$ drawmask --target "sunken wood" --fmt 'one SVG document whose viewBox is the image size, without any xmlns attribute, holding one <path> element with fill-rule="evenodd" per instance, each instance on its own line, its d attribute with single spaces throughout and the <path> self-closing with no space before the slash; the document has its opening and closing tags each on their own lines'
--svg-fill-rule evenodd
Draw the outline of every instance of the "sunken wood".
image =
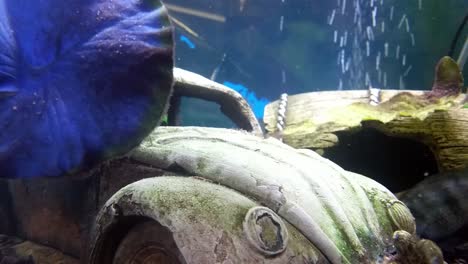
<svg viewBox="0 0 468 264">
<path fill-rule="evenodd" d="M 461 95 L 452 100 L 451 106 L 447 106 L 448 104 L 428 110 L 422 114 L 417 111 L 406 114 L 397 114 L 390 118 L 383 112 L 377 115 L 363 116 L 353 121 L 356 117 L 351 111 L 350 105 L 369 104 L 369 92 L 365 90 L 352 90 L 350 91 L 339 91 L 313 92 L 289 96 L 286 117 L 286 123 L 283 135 L 283 142 L 297 148 L 307 148 L 317 150 L 328 148 L 339 144 L 338 132 L 353 131 L 366 127 L 372 127 L 388 135 L 415 139 L 429 146 L 433 152 L 438 162 L 439 170 L 444 171 L 466 168 L 468 163 L 468 109 L 464 108 L 462 102 L 466 95 Z M 275 131 L 278 100 L 267 105 L 265 109 L 264 121 L 267 132 L 272 135 Z M 384 102 L 403 91 L 418 96 L 425 92 L 419 91 L 381 90 L 380 101 Z"/>
</svg>

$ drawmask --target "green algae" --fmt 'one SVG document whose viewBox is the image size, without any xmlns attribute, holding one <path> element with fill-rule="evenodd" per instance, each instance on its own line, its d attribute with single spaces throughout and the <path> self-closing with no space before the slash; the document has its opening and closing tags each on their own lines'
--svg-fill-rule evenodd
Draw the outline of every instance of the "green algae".
<svg viewBox="0 0 468 264">
<path fill-rule="evenodd" d="M 383 123 L 387 123 L 398 118 L 403 117 L 413 118 L 416 121 L 423 121 L 431 114 L 436 111 L 446 111 L 455 105 L 454 97 L 446 97 L 435 100 L 428 99 L 423 96 L 417 96 L 403 92 L 395 96 L 389 100 L 379 105 L 375 106 L 364 103 L 354 103 L 344 107 L 331 108 L 327 113 L 329 121 L 324 123 L 317 123 L 312 120 L 306 120 L 306 121 L 288 126 L 284 131 L 285 140 L 289 136 L 299 137 L 301 135 L 307 135 L 326 132 L 330 133 L 344 129 L 348 130 L 360 127 L 363 121 L 377 121 Z"/>
<path fill-rule="evenodd" d="M 332 108 L 323 113 L 322 122 L 318 122 L 318 120 L 305 120 L 299 123 L 289 124 L 283 132 L 284 140 L 286 143 L 296 147 L 303 147 L 322 148 L 332 146 L 338 142 L 338 139 L 326 134 L 344 130 L 348 131 L 360 128 L 363 121 L 377 121 L 385 124 L 399 118 L 413 118 L 415 122 L 424 120 L 435 111 L 445 111 L 457 104 L 454 99 L 460 94 L 463 83 L 463 76 L 457 63 L 451 58 L 446 56 L 439 61 L 435 68 L 435 75 L 432 90 L 427 92 L 420 96 L 405 92 L 400 93 L 386 101 L 376 106 L 361 102 L 339 107 Z M 468 108 L 468 103 L 462 107 Z"/>
<path fill-rule="evenodd" d="M 120 205 L 125 204 L 137 214 L 155 214 L 156 218 L 161 224 L 170 226 L 174 225 L 193 228 L 197 231 L 197 226 L 202 225 L 217 229 L 239 238 L 244 238 L 243 222 L 248 211 L 253 207 L 258 206 L 256 202 L 237 192 L 220 185 L 188 177 L 176 177 L 172 176 L 153 179 L 143 180 L 137 183 L 126 187 L 122 189 L 118 199 Z M 305 258 L 315 260 L 324 258 L 320 252 L 302 233 L 289 223 L 283 220 L 289 235 L 288 244 L 288 249 Z M 264 234 L 271 236 L 269 240 L 273 240 L 276 234 L 268 232 Z M 135 204 L 139 204 L 140 209 L 136 209 Z"/>
</svg>

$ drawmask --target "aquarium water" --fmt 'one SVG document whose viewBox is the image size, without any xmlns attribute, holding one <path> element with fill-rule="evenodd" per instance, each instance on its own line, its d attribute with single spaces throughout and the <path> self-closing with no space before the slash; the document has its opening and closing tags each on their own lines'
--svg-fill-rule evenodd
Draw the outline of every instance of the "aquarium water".
<svg viewBox="0 0 468 264">
<path fill-rule="evenodd" d="M 227 1 L 205 0 L 200 1 L 166 0 L 170 15 L 177 21 L 176 66 L 193 71 L 221 83 L 228 83 L 233 87 L 242 87 L 249 90 L 247 101 L 255 108 L 265 102 L 277 100 L 282 93 L 294 94 L 317 91 L 356 90 L 369 88 L 411 90 L 430 90 L 433 82 L 434 66 L 441 57 L 450 53 L 456 59 L 468 34 L 466 25 L 456 39 L 456 34 L 468 9 L 468 0 L 415 0 L 409 1 L 387 0 L 235 0 Z M 186 100 L 187 104 L 200 109 L 216 109 L 214 104 Z M 217 126 L 230 126 L 230 122 L 218 120 L 211 124 Z M 193 124 L 195 117 L 188 114 L 186 124 Z M 255 110 L 257 117 L 262 118 L 262 110 Z"/>
</svg>

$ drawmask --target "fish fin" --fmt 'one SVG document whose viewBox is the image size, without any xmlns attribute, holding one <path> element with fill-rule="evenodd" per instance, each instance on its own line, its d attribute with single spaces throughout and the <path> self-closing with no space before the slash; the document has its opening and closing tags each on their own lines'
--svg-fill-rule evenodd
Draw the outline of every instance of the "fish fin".
<svg viewBox="0 0 468 264">
<path fill-rule="evenodd" d="M 2 83 L 2 79 L 0 77 L 0 99 L 3 98 L 12 96 L 16 95 L 19 91 L 17 87 L 11 83 L 9 82 Z"/>
</svg>

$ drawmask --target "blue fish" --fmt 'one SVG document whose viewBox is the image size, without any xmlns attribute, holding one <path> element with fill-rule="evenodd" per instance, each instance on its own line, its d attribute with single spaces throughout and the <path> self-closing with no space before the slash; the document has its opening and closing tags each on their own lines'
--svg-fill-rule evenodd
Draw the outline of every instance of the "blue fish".
<svg viewBox="0 0 468 264">
<path fill-rule="evenodd" d="M 254 112 L 255 116 L 260 119 L 263 118 L 265 106 L 269 103 L 268 99 L 264 98 L 258 98 L 254 91 L 249 90 L 248 88 L 241 84 L 238 84 L 227 81 L 226 81 L 222 84 L 236 91 L 241 94 L 244 99 L 246 99 L 249 104 Z"/>
<path fill-rule="evenodd" d="M 0 0 L 0 178 L 18 178 L 65 175 L 83 168 L 88 168 L 108 158 L 125 153 L 140 143 L 158 123 L 165 110 L 172 87 L 173 49 L 173 31 L 166 10 L 158 0 Z"/>
<path fill-rule="evenodd" d="M 189 38 L 184 35 L 181 35 L 180 37 L 180 41 L 184 42 L 190 49 L 195 49 L 196 46 L 195 45 Z"/>
</svg>

